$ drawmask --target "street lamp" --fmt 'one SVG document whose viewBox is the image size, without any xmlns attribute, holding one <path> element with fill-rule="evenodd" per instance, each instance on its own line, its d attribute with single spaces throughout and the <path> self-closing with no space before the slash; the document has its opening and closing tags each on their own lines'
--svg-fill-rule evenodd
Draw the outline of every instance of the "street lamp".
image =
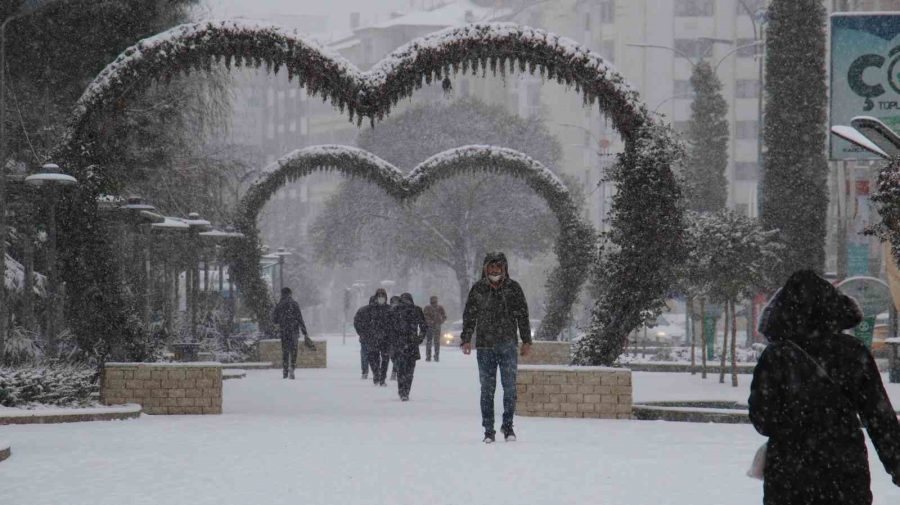
<svg viewBox="0 0 900 505">
<path fill-rule="evenodd" d="M 48 355 L 55 356 L 56 350 L 56 341 L 58 306 L 58 299 L 57 301 L 59 277 L 58 273 L 56 245 L 57 237 L 56 214 L 56 204 L 55 200 L 57 187 L 65 187 L 77 184 L 77 179 L 61 172 L 57 164 L 49 163 L 42 166 L 42 172 L 25 177 L 25 183 L 40 188 L 48 188 L 50 201 L 48 223 L 48 237 L 49 245 L 47 254 L 49 315 L 47 322 Z"/>
<path fill-rule="evenodd" d="M 279 247 L 276 253 L 273 253 L 278 257 L 279 271 L 279 294 L 284 288 L 284 277 L 283 273 L 285 260 L 286 257 L 294 254 L 283 247 Z"/>
<path fill-rule="evenodd" d="M 197 314 L 197 300 L 199 296 L 199 267 L 201 242 L 200 233 L 211 229 L 211 224 L 208 220 L 202 219 L 198 213 L 193 212 L 188 214 L 188 218 L 181 220 L 189 226 L 189 245 L 192 250 L 189 256 L 190 265 L 187 272 L 186 295 L 188 299 L 188 305 L 190 321 L 190 330 L 192 339 L 196 337 Z"/>
<path fill-rule="evenodd" d="M 166 333 L 170 335 L 173 333 L 172 323 L 178 304 L 179 278 L 177 268 L 173 275 L 174 279 L 170 286 L 170 262 L 167 254 L 163 254 L 163 309 L 165 320 L 165 325 Z M 174 235 L 186 234 L 191 227 L 178 218 L 164 216 L 161 222 L 150 224 L 151 233 Z"/>
<path fill-rule="evenodd" d="M 143 285 L 143 290 L 141 303 L 142 309 L 142 320 L 145 328 L 149 328 L 150 318 L 150 287 L 151 271 L 149 247 L 149 228 L 141 225 L 150 225 L 164 222 L 165 217 L 157 213 L 154 206 L 144 202 L 140 196 L 132 195 L 127 199 L 126 204 L 119 207 L 120 210 L 126 213 L 128 224 L 138 230 L 137 238 L 141 268 L 139 277 Z"/>
</svg>

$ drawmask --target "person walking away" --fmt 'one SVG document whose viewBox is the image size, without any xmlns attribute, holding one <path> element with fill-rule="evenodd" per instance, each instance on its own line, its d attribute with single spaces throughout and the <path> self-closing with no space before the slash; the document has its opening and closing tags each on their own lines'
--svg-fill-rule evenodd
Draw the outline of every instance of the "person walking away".
<svg viewBox="0 0 900 505">
<path fill-rule="evenodd" d="M 393 333 L 390 339 L 391 341 L 390 357 L 391 365 L 391 369 L 390 380 L 395 381 L 397 380 L 397 366 L 396 359 L 397 349 L 394 348 L 394 343 L 397 342 L 397 335 L 400 330 L 400 324 L 401 318 L 397 309 L 400 302 L 400 296 L 392 296 L 389 302 L 394 320 L 394 326 Z"/>
<path fill-rule="evenodd" d="M 360 308 L 355 314 L 353 324 L 356 331 L 359 337 L 361 365 L 361 380 L 367 380 L 369 367 L 369 345 L 371 330 L 371 318 L 369 313 L 375 304 L 376 296 L 371 296 L 368 304 Z"/>
<path fill-rule="evenodd" d="M 521 286 L 509 277 L 507 259 L 502 252 L 486 254 L 483 266 L 481 279 L 471 287 L 463 313 L 463 329 L 461 335 L 461 346 L 465 355 L 471 354 L 473 334 L 475 336 L 481 393 L 481 409 L 485 443 L 495 442 L 494 417 L 494 399 L 498 368 L 503 389 L 503 414 L 501 428 L 505 440 L 511 442 L 516 440 L 513 424 L 516 401 L 516 379 L 518 355 L 518 339 L 522 341 L 521 355 L 528 356 L 532 341 L 527 303 Z"/>
<path fill-rule="evenodd" d="M 434 345 L 434 361 L 439 362 L 441 330 L 441 326 L 447 319 L 446 313 L 443 307 L 439 305 L 437 296 L 431 296 L 429 305 L 423 309 L 425 319 L 428 326 L 428 333 L 426 336 L 426 361 L 431 361 L 432 357 L 432 341 Z"/>
<path fill-rule="evenodd" d="M 375 303 L 370 309 L 368 313 L 369 320 L 370 338 L 368 345 L 368 353 L 369 364 L 373 374 L 373 381 L 375 385 L 386 386 L 386 377 L 390 359 L 391 337 L 395 332 L 395 316 L 388 304 L 388 297 L 385 289 L 377 289 L 375 296 Z"/>
<path fill-rule="evenodd" d="M 882 463 L 896 485 L 900 486 L 900 423 L 883 386 L 882 379 L 871 353 L 859 339 L 840 332 L 856 326 L 863 318 L 856 303 L 810 269 L 794 273 L 765 309 L 758 328 L 770 342 L 760 357 L 754 372 L 749 400 L 749 416 L 756 430 L 768 438 L 763 475 L 765 505 L 871 504 L 870 477 L 865 439 L 861 428 L 865 427 Z"/>
<path fill-rule="evenodd" d="M 292 290 L 286 287 L 281 290 L 281 299 L 275 308 L 273 314 L 273 322 L 277 325 L 282 347 L 283 363 L 283 378 L 295 379 L 294 371 L 296 367 L 299 335 L 302 330 L 305 339 L 309 339 L 300 308 L 296 301 L 292 297 Z"/>
<path fill-rule="evenodd" d="M 428 330 L 423 311 L 420 307 L 416 306 L 410 293 L 403 293 L 400 298 L 400 304 L 397 309 L 399 318 L 400 330 L 397 335 L 397 340 L 394 345 L 396 352 L 396 361 L 398 369 L 398 391 L 401 401 L 408 401 L 412 384 L 416 361 L 422 358 L 419 348 Z"/>
</svg>

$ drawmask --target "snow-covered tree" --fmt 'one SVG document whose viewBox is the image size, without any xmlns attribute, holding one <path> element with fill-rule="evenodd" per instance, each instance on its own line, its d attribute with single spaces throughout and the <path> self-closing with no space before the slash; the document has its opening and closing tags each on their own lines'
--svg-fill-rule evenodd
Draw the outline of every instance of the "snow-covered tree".
<svg viewBox="0 0 900 505">
<path fill-rule="evenodd" d="M 690 248 L 682 282 L 695 297 L 724 305 L 726 321 L 721 360 L 720 382 L 724 382 L 724 374 L 728 344 L 728 331 L 731 331 L 731 349 L 732 385 L 737 386 L 736 363 L 736 346 L 735 304 L 756 294 L 759 290 L 772 283 L 770 276 L 774 266 L 778 265 L 784 247 L 776 239 L 777 232 L 764 230 L 757 220 L 739 215 L 729 210 L 722 210 L 714 214 L 690 213 L 688 217 L 687 242 Z M 706 360 L 703 352 L 704 378 Z"/>
<path fill-rule="evenodd" d="M 510 256 L 530 258 L 549 251 L 555 239 L 556 219 L 541 199 L 523 182 L 508 176 L 485 173 L 446 180 L 431 188 L 412 205 L 404 205 L 367 181 L 353 180 L 346 182 L 317 218 L 311 231 L 318 258 L 329 262 L 347 264 L 363 259 L 379 262 L 386 268 L 406 271 L 411 267 L 450 268 L 459 282 L 460 304 L 464 303 L 472 282 L 476 279 L 485 252 L 503 249 Z M 552 168 L 560 157 L 560 146 L 539 119 L 522 119 L 508 113 L 502 107 L 490 105 L 475 99 L 464 99 L 448 103 L 433 102 L 417 106 L 361 134 L 357 144 L 407 172 L 433 155 L 450 148 L 471 144 L 497 145 L 521 151 Z"/>
<path fill-rule="evenodd" d="M 727 180 L 725 176 L 728 160 L 728 147 L 729 135 L 727 117 L 727 104 L 721 93 L 723 85 L 709 63 L 701 60 L 694 66 L 691 81 L 695 94 L 691 107 L 691 117 L 686 135 L 688 156 L 685 165 L 685 180 L 687 205 L 689 210 L 704 212 L 714 212 L 724 208 L 727 200 Z"/>
<path fill-rule="evenodd" d="M 826 53 L 825 10 L 821 0 L 773 0 L 768 10 L 769 26 L 767 33 L 766 66 L 766 101 L 764 139 L 767 148 L 761 185 L 761 218 L 764 229 L 780 229 L 780 240 L 785 244 L 782 259 L 770 279 L 775 285 L 783 282 L 792 272 L 806 267 L 819 271 L 824 269 L 827 202 L 827 163 L 825 157 L 827 99 L 825 57 Z"/>
</svg>

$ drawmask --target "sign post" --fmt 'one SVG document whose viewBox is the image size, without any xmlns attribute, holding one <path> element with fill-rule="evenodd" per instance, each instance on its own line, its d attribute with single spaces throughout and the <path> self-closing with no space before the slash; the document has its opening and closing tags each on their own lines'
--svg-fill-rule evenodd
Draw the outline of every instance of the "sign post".
<svg viewBox="0 0 900 505">
<path fill-rule="evenodd" d="M 855 299 L 863 312 L 863 320 L 854 330 L 854 335 L 865 343 L 867 347 L 871 348 L 872 344 L 876 319 L 877 315 L 883 312 L 891 312 L 893 302 L 888 284 L 881 280 L 871 277 L 851 277 L 837 284 L 837 289 L 843 293 Z M 889 324 L 895 324 L 891 320 Z"/>
</svg>

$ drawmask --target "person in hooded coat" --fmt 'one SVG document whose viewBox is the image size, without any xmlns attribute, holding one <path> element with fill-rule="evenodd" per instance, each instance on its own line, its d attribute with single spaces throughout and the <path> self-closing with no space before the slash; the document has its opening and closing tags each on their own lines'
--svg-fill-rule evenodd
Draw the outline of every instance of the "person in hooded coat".
<svg viewBox="0 0 900 505">
<path fill-rule="evenodd" d="M 503 253 L 490 253 L 485 257 L 481 279 L 473 285 L 468 295 L 463 314 L 463 329 L 461 335 L 461 345 L 466 356 L 471 353 L 473 333 L 475 335 L 481 392 L 481 404 L 482 422 L 485 432 L 484 443 L 493 443 L 495 439 L 494 400 L 497 372 L 499 368 L 503 392 L 504 409 L 501 430 L 506 441 L 516 441 L 516 436 L 512 427 L 517 397 L 516 380 L 519 338 L 523 343 L 521 354 L 527 357 L 532 343 L 527 303 L 521 286 L 509 277 L 507 259 Z"/>
<path fill-rule="evenodd" d="M 395 351 L 396 364 L 398 371 L 398 392 L 402 401 L 408 401 L 411 389 L 416 363 L 421 357 L 419 347 L 423 341 L 428 330 L 423 311 L 420 307 L 416 306 L 410 293 L 403 293 L 400 298 L 400 305 L 396 308 L 397 322 L 399 329 L 396 333 L 392 347 Z"/>
<path fill-rule="evenodd" d="M 298 350 L 299 334 L 302 330 L 305 340 L 309 338 L 299 305 L 292 297 L 292 290 L 286 287 L 281 290 L 282 298 L 273 311 L 273 321 L 277 326 L 281 342 L 283 357 L 283 378 L 294 379 Z"/>
<path fill-rule="evenodd" d="M 363 358 L 372 372 L 374 385 L 387 386 L 385 381 L 390 357 L 390 338 L 394 328 L 394 317 L 390 308 L 387 303 L 388 298 L 385 289 L 378 289 L 373 297 L 371 297 L 369 305 L 360 309 L 354 317 L 354 325 L 360 337 L 361 346 L 365 354 Z M 366 378 L 365 367 L 362 378 Z"/>
<path fill-rule="evenodd" d="M 750 420 L 760 434 L 769 437 L 764 472 L 764 505 L 870 504 L 872 500 L 867 451 L 861 427 L 865 427 L 886 470 L 900 487 L 900 423 L 888 397 L 872 355 L 860 339 L 840 332 L 855 326 L 862 320 L 861 312 L 855 302 L 811 270 L 797 271 L 773 298 L 762 314 L 759 330 L 770 342 L 755 367 L 749 400 Z"/>
<path fill-rule="evenodd" d="M 402 318 L 398 310 L 396 310 L 400 304 L 400 296 L 391 296 L 389 303 L 394 317 L 393 332 L 390 338 L 390 360 L 392 364 L 391 367 L 390 380 L 395 381 L 397 380 L 397 364 L 396 360 L 397 350 L 393 347 L 398 340 L 397 336 L 400 330 Z"/>
<path fill-rule="evenodd" d="M 359 338 L 360 347 L 361 379 L 368 380 L 369 362 L 369 346 L 371 330 L 371 318 L 369 314 L 370 310 L 376 303 L 376 296 L 371 296 L 368 304 L 358 309 L 354 317 L 353 324 Z"/>
</svg>

